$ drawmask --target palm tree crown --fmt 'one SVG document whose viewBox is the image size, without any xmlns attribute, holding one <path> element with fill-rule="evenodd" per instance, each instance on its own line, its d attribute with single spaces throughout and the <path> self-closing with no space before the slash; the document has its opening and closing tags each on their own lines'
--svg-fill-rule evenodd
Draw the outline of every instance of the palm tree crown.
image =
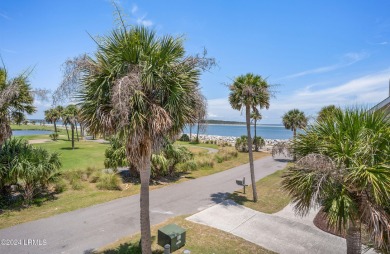
<svg viewBox="0 0 390 254">
<path fill-rule="evenodd" d="M 390 249 L 390 165 L 390 122 L 382 112 L 375 112 L 371 113 L 363 110 L 349 109 L 344 112 L 337 111 L 330 117 L 309 127 L 304 134 L 300 134 L 293 142 L 293 151 L 301 158 L 296 165 L 289 169 L 283 182 L 283 186 L 292 195 L 296 210 L 302 214 L 306 214 L 312 206 L 322 206 L 329 224 L 341 231 L 347 232 L 347 243 L 348 253 L 360 253 L 361 249 L 360 237 L 361 223 L 365 225 L 372 238 L 376 247 L 381 248 L 387 253 Z"/>
<path fill-rule="evenodd" d="M 308 120 L 304 113 L 304 112 L 301 111 L 297 109 L 293 109 L 284 114 L 282 118 L 283 123 L 286 129 L 289 129 L 293 131 L 294 133 L 294 138 L 296 135 L 296 130 L 305 128 L 307 126 Z"/>
<path fill-rule="evenodd" d="M 36 110 L 33 104 L 34 98 L 30 86 L 27 75 L 23 74 L 11 79 L 8 78 L 7 70 L 4 68 L 0 68 L 0 145 L 8 138 L 12 135 L 11 129 L 9 123 L 10 116 L 25 113 L 30 114 L 34 113 Z"/>
<path fill-rule="evenodd" d="M 250 105 L 254 112 L 257 106 L 260 106 L 260 109 L 264 108 L 269 109 L 270 91 L 269 92 L 270 85 L 260 75 L 256 75 L 251 73 L 247 73 L 249 74 L 238 76 L 234 81 L 229 87 L 231 91 L 229 95 L 229 101 L 233 109 L 242 110 L 246 105 Z"/>
</svg>

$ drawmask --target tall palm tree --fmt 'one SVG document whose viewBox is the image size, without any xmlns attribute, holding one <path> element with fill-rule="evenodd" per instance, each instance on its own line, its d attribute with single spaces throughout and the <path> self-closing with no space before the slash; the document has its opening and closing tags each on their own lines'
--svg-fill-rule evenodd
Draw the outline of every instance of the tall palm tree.
<svg viewBox="0 0 390 254">
<path fill-rule="evenodd" d="M 255 146 L 255 151 L 258 151 L 258 145 L 259 145 L 256 138 L 257 138 L 257 121 L 261 120 L 262 118 L 261 114 L 257 108 L 255 108 L 255 109 L 251 114 L 251 119 L 253 120 L 254 126 L 254 136 L 253 140 L 256 142 L 254 142 Z"/>
<path fill-rule="evenodd" d="M 229 101 L 233 109 L 240 110 L 245 109 L 247 131 L 249 159 L 254 202 L 257 202 L 258 198 L 257 194 L 253 158 L 252 141 L 250 128 L 251 110 L 255 111 L 255 109 L 258 105 L 261 108 L 269 108 L 270 92 L 270 86 L 265 79 L 258 75 L 248 73 L 248 74 L 237 77 L 230 86 L 230 90 Z"/>
<path fill-rule="evenodd" d="M 23 113 L 31 114 L 37 111 L 33 105 L 34 96 L 29 83 L 28 77 L 25 73 L 18 76 L 10 79 L 6 69 L 0 67 L 0 145 L 13 134 L 10 125 L 10 117 L 17 112 L 20 114 L 25 114 Z"/>
<path fill-rule="evenodd" d="M 303 112 L 297 109 L 292 109 L 283 115 L 282 120 L 284 125 L 286 129 L 289 129 L 293 131 L 293 136 L 295 139 L 297 129 L 302 129 L 306 127 L 308 122 L 308 119 Z"/>
<path fill-rule="evenodd" d="M 60 113 L 55 109 L 57 108 L 51 108 L 51 109 L 44 111 L 45 119 L 46 122 L 53 123 L 54 127 L 54 132 L 57 133 L 57 128 L 56 123 L 60 118 Z"/>
<path fill-rule="evenodd" d="M 302 215 L 307 214 L 311 207 L 322 206 L 329 224 L 342 232 L 346 232 L 347 252 L 352 254 L 361 253 L 361 225 L 364 225 L 374 242 L 374 246 L 386 253 L 390 252 L 390 121 L 383 112 L 369 112 L 357 109 L 349 109 L 344 112 L 340 111 L 335 112 L 332 116 L 309 127 L 304 134 L 299 134 L 293 142 L 294 153 L 302 157 L 284 176 L 283 186 L 291 195 L 295 204 L 295 210 Z"/>
<path fill-rule="evenodd" d="M 79 97 L 83 122 L 88 130 L 95 134 L 100 133 L 117 134 L 125 140 L 127 159 L 140 171 L 141 187 L 140 200 L 141 236 L 142 253 L 151 253 L 151 242 L 149 208 L 149 185 L 151 170 L 151 157 L 153 152 L 158 152 L 165 138 L 176 138 L 186 124 L 195 124 L 197 119 L 194 109 L 198 109 L 205 106 L 203 102 L 198 83 L 200 74 L 205 58 L 186 56 L 182 39 L 169 36 L 157 37 L 155 32 L 143 27 L 132 27 L 128 29 L 124 24 L 121 28 L 112 31 L 110 35 L 102 38 L 94 58 L 86 57 L 74 59 L 80 63 L 78 67 L 83 71 L 83 89 Z"/>
</svg>

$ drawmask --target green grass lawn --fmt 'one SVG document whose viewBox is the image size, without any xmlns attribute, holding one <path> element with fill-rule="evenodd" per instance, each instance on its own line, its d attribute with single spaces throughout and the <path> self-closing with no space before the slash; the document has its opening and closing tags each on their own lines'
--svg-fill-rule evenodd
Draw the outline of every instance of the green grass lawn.
<svg viewBox="0 0 390 254">
<path fill-rule="evenodd" d="M 153 226 L 152 227 L 152 249 L 154 254 L 163 254 L 163 248 L 157 244 L 157 230 L 162 227 L 168 224 L 174 223 L 186 229 L 186 242 L 185 246 L 172 253 L 177 254 L 182 253 L 186 248 L 192 252 L 190 253 L 199 254 L 197 253 L 208 254 L 220 253 L 227 254 L 245 254 L 249 253 L 254 254 L 270 254 L 274 252 L 265 249 L 253 243 L 247 241 L 241 238 L 220 230 L 210 227 L 185 220 L 185 215 L 169 219 L 163 223 Z M 125 254 L 129 253 L 134 254 L 141 254 L 141 249 L 137 246 L 140 239 L 140 234 L 137 234 L 121 239 L 96 251 L 97 254 Z"/>
<path fill-rule="evenodd" d="M 280 170 L 266 177 L 259 180 L 256 184 L 257 191 L 258 195 L 258 202 L 256 203 L 253 202 L 252 190 L 252 186 L 248 186 L 246 189 L 246 194 L 243 194 L 243 189 L 242 189 L 231 194 L 229 198 L 233 200 L 237 203 L 258 211 L 266 213 L 275 213 L 283 209 L 291 200 L 287 192 L 281 189 L 282 176 L 285 170 Z"/>
<path fill-rule="evenodd" d="M 59 152 L 61 156 L 62 167 L 61 170 L 84 169 L 88 167 L 99 168 L 104 169 L 104 154 L 106 149 L 109 145 L 95 142 L 87 141 L 75 141 L 75 148 L 73 151 L 72 148 L 71 141 L 65 140 L 65 136 L 61 135 L 59 140 L 51 142 L 39 144 L 34 144 L 34 146 L 38 146 L 46 149 L 52 152 Z"/>
</svg>

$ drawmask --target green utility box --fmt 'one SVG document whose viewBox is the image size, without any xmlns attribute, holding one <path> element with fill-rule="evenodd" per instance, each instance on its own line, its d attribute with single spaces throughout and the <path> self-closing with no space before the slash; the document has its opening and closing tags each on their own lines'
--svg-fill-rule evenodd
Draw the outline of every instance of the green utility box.
<svg viewBox="0 0 390 254">
<path fill-rule="evenodd" d="M 186 229 L 182 228 L 175 224 L 170 224 L 163 227 L 158 230 L 158 244 L 163 247 L 167 244 L 171 245 L 170 251 L 173 252 L 179 249 L 183 246 L 185 245 L 186 239 Z"/>
</svg>

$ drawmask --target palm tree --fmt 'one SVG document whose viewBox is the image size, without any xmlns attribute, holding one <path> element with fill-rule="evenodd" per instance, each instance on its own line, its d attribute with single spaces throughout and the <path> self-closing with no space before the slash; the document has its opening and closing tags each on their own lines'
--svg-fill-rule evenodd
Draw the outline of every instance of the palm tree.
<svg viewBox="0 0 390 254">
<path fill-rule="evenodd" d="M 56 109 L 57 113 L 58 112 L 64 126 L 65 126 L 67 134 L 68 140 L 70 140 L 69 132 L 67 126 L 67 117 L 65 113 L 65 110 L 63 106 L 58 105 L 55 109 Z"/>
<path fill-rule="evenodd" d="M 340 108 L 335 106 L 336 105 L 328 105 L 330 106 L 326 106 L 322 107 L 318 114 L 317 119 L 317 121 L 322 121 L 329 117 L 331 117 L 334 113 L 334 112 L 342 110 Z"/>
<path fill-rule="evenodd" d="M 28 77 L 25 73 L 18 76 L 14 78 L 9 79 L 8 74 L 6 69 L 0 67 L 0 145 L 13 134 L 10 125 L 10 117 L 17 112 L 20 114 L 25 114 L 23 113 L 31 114 L 37 111 L 33 105 L 34 96 L 29 83 Z"/>
<path fill-rule="evenodd" d="M 54 127 L 54 132 L 57 133 L 57 130 L 56 123 L 60 118 L 60 113 L 55 109 L 57 108 L 51 108 L 51 109 L 44 111 L 45 119 L 45 121 L 49 123 L 53 123 Z"/>
<path fill-rule="evenodd" d="M 293 131 L 293 136 L 295 139 L 297 129 L 302 129 L 306 127 L 308 122 L 308 120 L 304 113 L 304 112 L 301 111 L 297 109 L 293 109 L 284 114 L 282 118 L 283 123 L 286 129 L 289 129 Z"/>
<path fill-rule="evenodd" d="M 262 117 L 258 109 L 256 107 L 255 109 L 251 114 L 251 119 L 253 120 L 254 126 L 254 136 L 253 140 L 256 142 L 254 142 L 255 146 L 255 151 L 258 151 L 258 145 L 259 145 L 256 138 L 257 138 L 256 127 L 257 129 L 257 121 L 261 120 L 262 118 Z"/>
<path fill-rule="evenodd" d="M 311 207 L 321 206 L 330 225 L 339 231 L 346 233 L 347 253 L 361 253 L 361 229 L 363 224 L 370 235 L 375 247 L 387 253 L 390 251 L 390 165 L 390 121 L 383 112 L 369 112 L 359 109 L 349 109 L 345 111 L 335 111 L 333 115 L 309 127 L 304 134 L 299 134 L 293 142 L 294 153 L 302 157 L 285 175 L 282 185 L 290 194 L 295 205 L 295 210 L 302 215 L 307 214 Z"/>
<path fill-rule="evenodd" d="M 116 134 L 125 139 L 127 160 L 139 170 L 141 182 L 140 204 L 141 236 L 141 244 L 143 253 L 151 253 L 151 242 L 149 208 L 149 185 L 151 170 L 151 157 L 153 152 L 158 153 L 159 149 L 164 142 L 165 137 L 172 139 L 178 136 L 186 124 L 195 124 L 198 118 L 193 109 L 199 109 L 205 106 L 203 102 L 198 83 L 201 69 L 204 65 L 205 58 L 186 56 L 182 39 L 173 37 L 168 35 L 160 38 L 156 36 L 155 32 L 143 27 L 132 27 L 128 29 L 124 24 L 121 28 L 112 31 L 110 35 L 99 41 L 99 46 L 94 58 L 84 57 L 75 59 L 84 75 L 82 79 L 83 89 L 79 97 L 83 122 L 88 130 L 95 134 L 99 133 Z"/>
<path fill-rule="evenodd" d="M 248 74 L 237 77 L 230 86 L 230 90 L 229 101 L 233 109 L 240 110 L 245 109 L 247 130 L 248 147 L 250 167 L 254 203 L 258 201 L 256 186 L 254 168 L 253 158 L 252 141 L 250 130 L 251 108 L 254 112 L 257 106 L 260 106 L 260 108 L 269 108 L 270 92 L 270 86 L 265 79 L 258 75 L 248 73 Z"/>
<path fill-rule="evenodd" d="M 74 150 L 75 146 L 74 144 L 75 140 L 74 133 L 75 135 L 75 128 L 76 130 L 76 134 L 78 139 L 77 128 L 77 121 L 76 119 L 78 114 L 78 110 L 76 106 L 71 104 L 72 105 L 68 105 L 64 110 L 64 115 L 65 119 L 64 123 L 66 124 L 70 124 L 71 130 L 71 136 L 72 146 L 72 150 Z"/>
</svg>

